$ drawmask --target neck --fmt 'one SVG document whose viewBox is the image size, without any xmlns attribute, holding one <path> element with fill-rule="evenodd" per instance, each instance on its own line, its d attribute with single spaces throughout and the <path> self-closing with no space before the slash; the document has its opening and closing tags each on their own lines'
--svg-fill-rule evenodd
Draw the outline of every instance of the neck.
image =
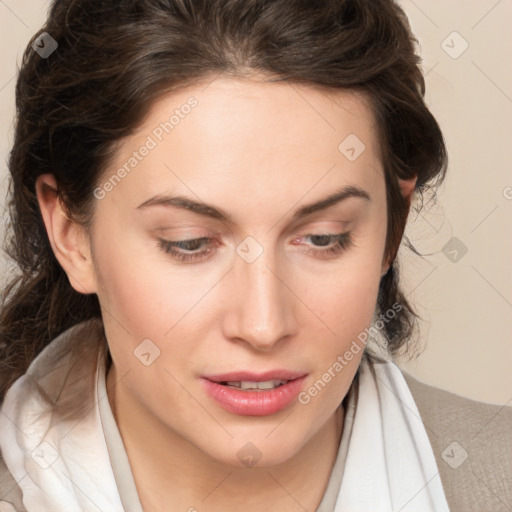
<svg viewBox="0 0 512 512">
<path fill-rule="evenodd" d="M 341 405 L 323 426 L 293 457 L 280 464 L 269 467 L 239 468 L 213 459 L 156 419 L 121 385 L 111 386 L 116 380 L 114 366 L 108 369 L 107 380 L 108 399 L 126 450 L 143 510 L 161 511 L 196 511 L 223 512 L 227 510 L 262 511 L 291 511 L 316 510 L 324 494 L 337 454 L 343 428 L 344 409 Z"/>
</svg>

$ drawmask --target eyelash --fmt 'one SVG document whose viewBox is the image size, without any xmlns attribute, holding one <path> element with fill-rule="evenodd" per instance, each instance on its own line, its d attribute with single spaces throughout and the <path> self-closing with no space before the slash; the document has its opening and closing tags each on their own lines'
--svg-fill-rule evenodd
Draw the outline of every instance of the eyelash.
<svg viewBox="0 0 512 512">
<path fill-rule="evenodd" d="M 175 250 L 174 247 L 183 244 L 187 244 L 198 243 L 211 240 L 209 237 L 203 237 L 199 238 L 177 241 L 169 241 L 159 238 L 158 246 L 166 253 L 171 255 L 171 257 L 183 262 L 189 262 L 204 259 L 211 251 L 211 249 L 196 253 L 185 253 Z M 311 234 L 305 235 L 305 238 L 310 237 L 324 237 L 336 240 L 335 244 L 327 249 L 308 249 L 305 253 L 320 257 L 340 254 L 354 244 L 349 232 L 336 234 Z"/>
</svg>

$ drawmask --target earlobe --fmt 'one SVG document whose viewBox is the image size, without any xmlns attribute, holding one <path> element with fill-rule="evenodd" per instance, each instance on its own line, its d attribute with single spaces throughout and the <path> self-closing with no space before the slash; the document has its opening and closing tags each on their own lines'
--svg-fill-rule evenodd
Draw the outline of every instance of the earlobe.
<svg viewBox="0 0 512 512">
<path fill-rule="evenodd" d="M 59 263 L 67 275 L 71 285 L 78 293 L 89 294 L 96 292 L 96 282 L 93 264 L 90 251 L 90 244 L 82 226 L 71 220 L 65 212 L 59 195 L 57 182 L 53 174 L 41 174 L 36 181 L 36 193 L 40 209 L 52 249 Z"/>
</svg>

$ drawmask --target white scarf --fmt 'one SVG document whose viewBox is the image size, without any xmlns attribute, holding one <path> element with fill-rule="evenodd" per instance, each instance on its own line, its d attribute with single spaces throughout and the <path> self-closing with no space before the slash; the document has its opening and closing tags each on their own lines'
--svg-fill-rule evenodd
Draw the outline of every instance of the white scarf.
<svg viewBox="0 0 512 512">
<path fill-rule="evenodd" d="M 28 512 L 122 512 L 123 508 L 113 472 L 99 414 L 98 400 L 108 400 L 106 394 L 100 397 L 99 390 L 104 388 L 107 348 L 100 322 L 93 320 L 75 326 L 53 340 L 34 360 L 25 374 L 14 383 L 6 394 L 0 413 L 0 448 L 7 467 L 22 489 L 24 505 Z M 449 511 L 431 445 L 410 391 L 398 367 L 392 362 L 372 364 L 363 358 L 359 369 L 357 407 L 351 432 L 342 482 L 334 512 L 442 512 Z M 96 366 L 95 375 L 91 371 L 91 364 Z"/>
</svg>

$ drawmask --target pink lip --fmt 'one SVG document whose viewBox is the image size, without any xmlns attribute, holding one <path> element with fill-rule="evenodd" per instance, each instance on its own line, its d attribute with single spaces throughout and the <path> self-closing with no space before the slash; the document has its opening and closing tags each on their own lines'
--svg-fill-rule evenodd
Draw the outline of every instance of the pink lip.
<svg viewBox="0 0 512 512">
<path fill-rule="evenodd" d="M 236 372 L 206 377 L 202 377 L 201 381 L 208 395 L 227 411 L 236 414 L 246 416 L 262 416 L 274 414 L 286 408 L 295 400 L 302 389 L 307 374 L 278 370 L 258 374 L 247 372 Z M 287 383 L 271 390 L 259 391 L 243 391 L 220 384 L 220 382 L 230 382 L 245 381 L 260 382 L 275 379 L 288 380 Z"/>
<path fill-rule="evenodd" d="M 307 374 L 303 372 L 298 372 L 282 369 L 276 369 L 258 373 L 246 371 L 230 372 L 230 373 L 210 375 L 203 375 L 202 377 L 213 382 L 237 382 L 241 381 L 262 382 L 270 380 L 293 380 L 304 376 Z"/>
</svg>

